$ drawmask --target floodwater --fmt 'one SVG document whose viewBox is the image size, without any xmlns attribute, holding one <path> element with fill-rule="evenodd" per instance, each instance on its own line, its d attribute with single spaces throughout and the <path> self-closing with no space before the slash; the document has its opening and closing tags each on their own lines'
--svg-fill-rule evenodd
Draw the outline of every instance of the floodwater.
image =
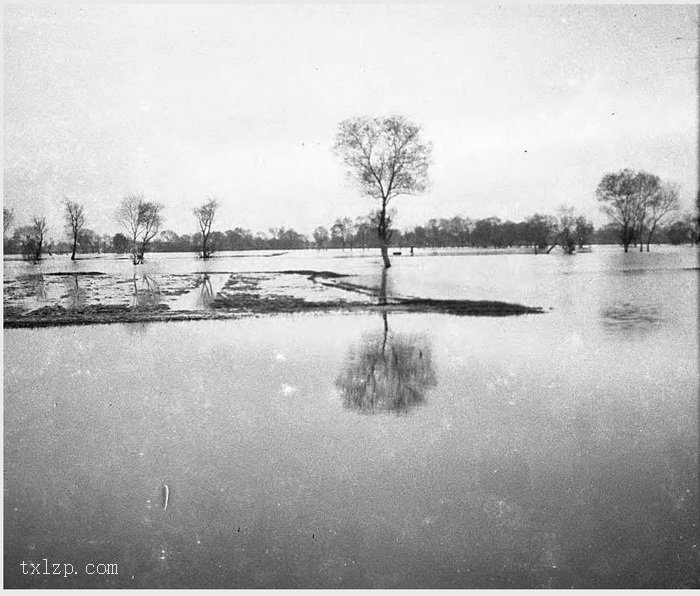
<svg viewBox="0 0 700 596">
<path fill-rule="evenodd" d="M 5 587 L 378 588 L 603 588 L 698 587 L 698 270 L 694 249 L 662 247 L 648 255 L 595 247 L 593 253 L 574 255 L 397 256 L 389 273 L 389 292 L 422 297 L 505 300 L 548 309 L 545 314 L 498 318 L 419 314 L 287 315 L 238 320 L 4 330 Z M 310 269 L 353 273 L 368 283 L 380 283 L 378 258 L 329 252 L 212 260 L 208 271 Z M 192 258 L 153 259 L 154 271 L 194 272 Z M 5 276 L 26 273 L 21 263 L 5 263 Z M 91 574 L 99 565 L 117 564 L 118 574 Z M 32 562 L 43 571 L 59 569 L 62 575 L 32 574 Z M 96 272 L 95 262 L 78 265 Z"/>
</svg>

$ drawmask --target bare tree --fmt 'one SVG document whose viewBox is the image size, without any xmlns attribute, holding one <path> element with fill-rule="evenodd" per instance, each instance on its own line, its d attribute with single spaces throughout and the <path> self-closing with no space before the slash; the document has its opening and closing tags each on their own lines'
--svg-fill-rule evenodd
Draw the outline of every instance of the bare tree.
<svg viewBox="0 0 700 596">
<path fill-rule="evenodd" d="M 371 219 L 371 215 L 364 216 L 359 216 L 355 218 L 354 225 L 358 240 L 363 250 L 367 247 L 367 243 L 372 232 L 373 225 Z"/>
<path fill-rule="evenodd" d="M 143 207 L 141 216 L 143 224 L 141 237 L 140 238 L 138 258 L 139 262 L 143 262 L 146 248 L 152 239 L 156 237 L 163 222 L 161 213 L 163 206 L 157 203 L 151 202 L 146 202 Z"/>
<path fill-rule="evenodd" d="M 620 239 L 625 251 L 628 252 L 630 243 L 639 241 L 641 246 L 641 233 L 647 219 L 647 206 L 658 191 L 660 186 L 660 180 L 657 176 L 644 172 L 639 172 L 629 169 L 625 169 L 617 173 L 606 174 L 601 181 L 597 189 L 596 194 L 602 210 L 607 215 L 619 226 Z"/>
<path fill-rule="evenodd" d="M 72 251 L 71 260 L 75 260 L 76 249 L 78 242 L 78 238 L 81 233 L 85 223 L 84 208 L 82 204 L 65 199 L 64 200 L 64 217 L 68 234 L 72 237 Z"/>
<path fill-rule="evenodd" d="M 582 215 L 579 215 L 576 219 L 576 226 L 575 231 L 576 241 L 579 249 L 583 248 L 585 244 L 589 244 L 589 237 L 593 234 L 594 228 L 593 224 Z"/>
<path fill-rule="evenodd" d="M 30 226 L 20 228 L 19 233 L 22 238 L 22 252 L 25 259 L 30 260 L 35 263 L 40 260 L 44 242 L 48 228 L 45 217 L 34 217 Z"/>
<path fill-rule="evenodd" d="M 116 220 L 125 232 L 131 246 L 131 251 L 134 264 L 137 264 L 136 254 L 137 256 L 137 241 L 141 228 L 141 220 L 140 218 L 141 206 L 144 201 L 143 195 L 128 195 L 122 201 L 116 214 Z"/>
<path fill-rule="evenodd" d="M 14 210 L 7 208 L 3 208 L 3 214 L 4 234 L 6 233 L 14 221 Z"/>
<path fill-rule="evenodd" d="M 133 261 L 135 265 L 143 262 L 146 248 L 152 239 L 157 235 L 163 220 L 161 213 L 163 206 L 157 203 L 146 201 L 143 195 L 129 195 L 122 200 L 115 218 L 127 234 L 130 242 Z"/>
<path fill-rule="evenodd" d="M 202 243 L 199 251 L 200 255 L 203 259 L 208 259 L 213 251 L 207 244 L 211 233 L 212 224 L 217 210 L 220 204 L 218 200 L 211 198 L 208 201 L 198 208 L 192 210 L 199 226 L 201 233 Z"/>
<path fill-rule="evenodd" d="M 557 216 L 558 220 L 557 224 L 558 232 L 555 244 L 558 243 L 566 254 L 574 254 L 576 247 L 575 231 L 576 225 L 576 216 L 574 208 L 570 206 L 562 205 L 557 210 Z"/>
<path fill-rule="evenodd" d="M 635 220 L 636 229 L 635 236 L 635 242 L 639 241 L 639 251 L 643 252 L 643 233 L 644 229 L 649 227 L 649 219 L 651 212 L 651 206 L 656 201 L 661 189 L 662 184 L 659 177 L 642 171 L 637 174 L 637 183 L 638 187 L 637 196 L 637 212 Z"/>
<path fill-rule="evenodd" d="M 334 149 L 346 167 L 348 177 L 357 184 L 364 194 L 379 201 L 381 206 L 378 212 L 377 227 L 384 267 L 389 268 L 388 246 L 391 236 L 387 215 L 388 203 L 397 196 L 418 194 L 426 189 L 428 180 L 427 175 L 431 154 L 431 145 L 422 142 L 419 127 L 399 115 L 383 118 L 355 118 L 342 121 L 338 127 Z"/>
<path fill-rule="evenodd" d="M 351 219 L 346 217 L 336 219 L 330 230 L 330 235 L 337 245 L 337 242 L 341 244 L 343 250 L 344 250 L 348 241 L 352 238 L 353 228 L 353 223 Z"/>
<path fill-rule="evenodd" d="M 48 226 L 45 217 L 34 217 L 32 221 L 38 245 L 37 246 L 36 260 L 40 260 L 43 246 L 46 235 L 48 230 Z"/>
<path fill-rule="evenodd" d="M 659 224 L 670 215 L 678 210 L 680 205 L 679 200 L 679 188 L 677 184 L 673 183 L 664 183 L 659 190 L 649 201 L 647 207 L 646 226 L 648 231 L 647 240 L 647 252 L 649 252 L 651 238 Z"/>
</svg>

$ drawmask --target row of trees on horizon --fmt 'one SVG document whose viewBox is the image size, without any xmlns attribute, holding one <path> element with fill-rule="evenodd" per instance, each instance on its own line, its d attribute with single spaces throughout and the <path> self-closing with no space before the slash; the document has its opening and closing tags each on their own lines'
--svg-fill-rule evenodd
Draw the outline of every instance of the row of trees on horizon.
<svg viewBox="0 0 700 596">
<path fill-rule="evenodd" d="M 610 223 L 596 229 L 586 217 L 575 214 L 572 208 L 562 208 L 556 216 L 537 213 L 518 222 L 491 217 L 476 220 L 460 216 L 449 218 L 433 218 L 421 225 L 401 230 L 393 229 L 392 242 L 397 248 L 443 248 L 447 247 L 498 248 L 526 247 L 535 252 L 545 252 L 555 247 L 563 250 L 576 249 L 589 244 L 620 244 L 618 223 Z M 375 214 L 357 218 L 339 217 L 328 227 L 318 226 L 310 237 L 291 228 L 271 228 L 266 232 L 255 232 L 240 227 L 223 231 L 210 230 L 205 248 L 208 257 L 220 251 L 319 249 L 380 249 L 380 241 L 376 233 Z M 4 241 L 4 254 L 25 254 L 29 260 L 35 260 L 40 245 L 42 254 L 71 254 L 75 247 L 76 254 L 113 253 L 131 253 L 134 241 L 123 232 L 100 234 L 84 226 L 80 226 L 76 236 L 70 230 L 62 240 L 48 239 L 48 229 L 45 218 L 36 218 L 31 225 L 18 227 Z M 168 228 L 158 232 L 144 244 L 137 239 L 137 261 L 143 260 L 145 252 L 192 252 L 203 257 L 203 235 L 201 231 L 179 235 Z M 693 215 L 685 214 L 655 230 L 654 241 L 660 243 L 681 244 L 699 242 Z"/>
<path fill-rule="evenodd" d="M 192 210 L 197 229 L 196 233 L 179 235 L 164 227 L 163 205 L 136 194 L 126 196 L 119 205 L 114 218 L 121 231 L 101 236 L 88 228 L 84 205 L 68 199 L 62 200 L 66 240 L 48 240 L 48 227 L 45 216 L 34 217 L 30 225 L 17 227 L 9 238 L 4 238 L 4 253 L 20 253 L 35 263 L 46 252 L 70 252 L 73 260 L 77 253 L 113 252 L 130 253 L 135 265 L 143 262 L 147 251 L 194 251 L 205 260 L 216 251 L 275 249 L 380 248 L 385 268 L 390 267 L 389 246 L 408 247 L 466 247 L 495 248 L 529 247 L 535 252 L 549 253 L 556 247 L 570 255 L 589 243 L 619 243 L 627 253 L 631 245 L 649 251 L 652 242 L 697 243 L 700 224 L 698 214 L 680 213 L 678 186 L 647 172 L 627 169 L 604 175 L 595 192 L 599 205 L 611 222 L 596 231 L 590 221 L 572 207 L 563 205 L 553 215 L 536 213 L 520 222 L 504 221 L 497 217 L 474 220 L 460 216 L 430 220 L 422 225 L 403 230 L 394 228 L 396 196 L 421 194 L 427 189 L 432 146 L 422 140 L 420 127 L 400 116 L 382 118 L 351 118 L 339 123 L 333 150 L 345 167 L 347 176 L 363 195 L 375 201 L 377 207 L 367 216 L 358 218 L 338 217 L 329 228 L 317 227 L 310 238 L 290 228 L 271 228 L 267 234 L 239 228 L 222 232 L 213 229 L 220 201 L 212 198 Z M 14 219 L 12 210 L 4 209 L 4 235 L 10 229 Z"/>
</svg>

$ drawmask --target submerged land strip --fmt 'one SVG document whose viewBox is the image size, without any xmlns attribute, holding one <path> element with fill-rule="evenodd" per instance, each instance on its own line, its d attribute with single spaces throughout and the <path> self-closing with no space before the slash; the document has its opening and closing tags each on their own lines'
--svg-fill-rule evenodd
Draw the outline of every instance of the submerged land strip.
<svg viewBox="0 0 700 596">
<path fill-rule="evenodd" d="M 23 328 L 96 324 L 235 319 L 253 316 L 302 313 L 361 313 L 383 311 L 395 312 L 438 313 L 465 316 L 504 316 L 544 313 L 542 308 L 497 301 L 440 299 L 387 295 L 380 288 L 358 282 L 355 277 L 330 271 L 287 270 L 267 272 L 220 272 L 148 275 L 138 273 L 128 280 L 100 272 L 35 274 L 4 281 L 4 328 Z"/>
</svg>

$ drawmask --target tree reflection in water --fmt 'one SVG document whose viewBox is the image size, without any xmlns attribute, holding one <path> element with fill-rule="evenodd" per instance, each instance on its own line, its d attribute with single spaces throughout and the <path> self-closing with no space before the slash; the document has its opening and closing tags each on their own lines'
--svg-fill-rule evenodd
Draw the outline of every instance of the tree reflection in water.
<svg viewBox="0 0 700 596">
<path fill-rule="evenodd" d="M 397 414 L 406 414 L 411 408 L 424 404 L 427 390 L 437 384 L 431 356 L 431 347 L 426 336 L 413 334 L 393 333 L 389 330 L 387 311 L 382 313 L 383 331 L 365 335 L 359 343 L 350 350 L 345 367 L 336 380 L 336 384 L 342 395 L 345 407 L 358 410 L 363 413 L 391 412 Z M 379 305 L 386 305 L 387 274 L 384 269 L 379 294 Z"/>
<path fill-rule="evenodd" d="M 344 369 L 336 380 L 336 385 L 341 392 L 345 407 L 367 413 L 391 412 L 398 414 L 405 414 L 412 408 L 424 403 L 427 390 L 437 384 L 432 361 L 430 347 L 425 336 L 389 332 L 387 313 L 383 313 L 384 328 L 383 332 L 366 334 L 360 343 L 351 349 Z"/>
<path fill-rule="evenodd" d="M 79 278 L 77 274 L 73 274 L 70 278 L 66 279 L 66 293 L 63 297 L 67 299 L 67 307 L 72 310 L 79 310 L 85 306 L 87 297 L 85 289 L 80 287 L 79 282 Z"/>
<path fill-rule="evenodd" d="M 208 274 L 205 273 L 200 275 L 197 284 L 199 288 L 199 294 L 197 302 L 197 307 L 205 309 L 209 307 L 214 298 L 214 295 L 211 280 Z"/>
<path fill-rule="evenodd" d="M 133 281 L 132 304 L 132 308 L 155 308 L 160 304 L 161 298 L 160 289 L 158 283 L 151 277 L 144 274 L 142 277 L 142 282 L 140 286 L 137 282 L 137 277 L 134 273 Z"/>
<path fill-rule="evenodd" d="M 32 283 L 32 289 L 37 299 L 42 302 L 47 300 L 46 286 L 43 274 L 39 273 L 40 274 L 34 274 L 29 276 Z"/>
</svg>

